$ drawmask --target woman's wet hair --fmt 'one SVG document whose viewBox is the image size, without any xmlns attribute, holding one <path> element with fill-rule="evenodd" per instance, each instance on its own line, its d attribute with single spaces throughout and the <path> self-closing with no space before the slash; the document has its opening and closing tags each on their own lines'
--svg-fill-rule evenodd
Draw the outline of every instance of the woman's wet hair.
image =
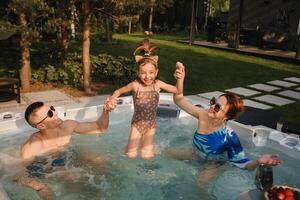
<svg viewBox="0 0 300 200">
<path fill-rule="evenodd" d="M 32 124 L 29 122 L 29 118 L 31 114 L 37 111 L 37 109 L 41 108 L 44 104 L 45 103 L 41 102 L 37 101 L 39 102 L 35 102 L 31 104 L 26 108 L 25 113 L 25 119 L 28 124 Z"/>
<path fill-rule="evenodd" d="M 238 115 L 240 113 L 244 111 L 244 103 L 242 99 L 237 95 L 231 92 L 230 92 L 220 95 L 220 97 L 223 96 L 227 99 L 227 105 L 229 106 L 228 110 L 225 115 L 226 115 L 227 119 L 228 120 L 235 119 Z"/>
</svg>

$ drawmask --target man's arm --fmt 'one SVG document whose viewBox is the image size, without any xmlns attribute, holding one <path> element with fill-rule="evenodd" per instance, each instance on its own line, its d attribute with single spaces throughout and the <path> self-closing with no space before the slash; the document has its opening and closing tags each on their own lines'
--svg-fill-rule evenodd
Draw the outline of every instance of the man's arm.
<svg viewBox="0 0 300 200">
<path fill-rule="evenodd" d="M 113 110 L 116 106 L 116 99 L 114 98 L 107 101 L 106 101 L 101 115 L 96 121 L 92 122 L 83 122 L 81 123 L 74 120 L 69 120 L 65 121 L 64 126 L 64 127 L 69 128 L 73 128 L 73 132 L 74 131 L 81 134 L 91 134 L 102 133 L 106 132 L 109 124 L 109 111 Z"/>
<path fill-rule="evenodd" d="M 29 177 L 27 173 L 24 172 L 24 173 L 16 175 L 13 178 L 13 180 L 19 183 L 36 191 L 41 198 L 41 199 L 46 200 L 54 200 L 55 198 L 55 194 L 48 185 L 41 182 L 33 178 Z"/>
<path fill-rule="evenodd" d="M 30 178 L 26 172 L 21 172 L 23 173 L 18 174 L 13 177 L 13 180 L 22 184 L 25 186 L 30 188 L 36 191 L 41 198 L 42 199 L 46 200 L 50 200 L 55 199 L 55 195 L 53 191 L 48 187 L 48 185 L 41 182 L 33 178 Z M 20 151 L 20 155 L 22 159 L 22 165 L 26 166 L 31 163 L 35 156 L 39 154 L 43 153 L 43 149 L 42 142 L 36 135 L 38 133 L 35 133 L 21 146 Z"/>
</svg>

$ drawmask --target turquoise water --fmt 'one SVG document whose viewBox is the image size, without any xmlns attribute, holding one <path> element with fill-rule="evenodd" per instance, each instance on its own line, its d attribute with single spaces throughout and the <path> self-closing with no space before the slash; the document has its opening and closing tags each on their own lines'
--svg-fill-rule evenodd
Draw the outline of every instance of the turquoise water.
<svg viewBox="0 0 300 200">
<path fill-rule="evenodd" d="M 175 119 L 158 118 L 156 136 L 157 156 L 149 161 L 145 161 L 140 158 L 129 160 L 122 155 L 127 142 L 132 111 L 124 107 L 120 107 L 111 114 L 109 132 L 103 135 L 74 135 L 70 147 L 65 151 L 75 152 L 93 157 L 100 156 L 105 160 L 104 164 L 93 164 L 79 159 L 68 160 L 66 166 L 57 170 L 49 170 L 45 174 L 46 178 L 40 180 L 46 183 L 52 188 L 59 199 L 64 200 L 83 200 L 87 199 L 119 200 L 146 200 L 150 199 L 163 200 L 186 199 L 190 200 L 209 199 L 234 200 L 240 192 L 255 188 L 254 181 L 254 172 L 249 172 L 227 164 L 217 168 L 215 176 L 205 186 L 197 184 L 201 178 L 200 172 L 210 167 L 210 163 L 191 159 L 178 160 L 168 157 L 165 152 L 169 149 L 191 149 L 192 143 L 192 137 L 196 127 L 196 120 L 190 117 Z M 13 136 L 3 136 L 0 143 L 1 153 L 1 183 L 12 200 L 32 200 L 39 199 L 35 191 L 24 187 L 14 182 L 10 178 L 15 172 L 22 169 L 17 160 L 18 147 L 30 133 L 26 133 Z M 279 152 L 284 162 L 281 166 L 274 168 L 274 182 L 300 188 L 298 167 L 300 162 Z M 265 152 L 274 152 L 273 148 L 250 148 L 246 150 L 250 157 L 255 157 Z"/>
</svg>

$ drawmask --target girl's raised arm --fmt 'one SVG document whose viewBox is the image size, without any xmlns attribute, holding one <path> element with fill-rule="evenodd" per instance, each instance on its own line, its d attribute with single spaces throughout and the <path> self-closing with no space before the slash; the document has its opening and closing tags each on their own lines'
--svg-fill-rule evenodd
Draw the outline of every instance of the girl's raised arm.
<svg viewBox="0 0 300 200">
<path fill-rule="evenodd" d="M 161 89 L 167 91 L 167 92 L 175 94 L 178 93 L 177 87 L 174 86 L 170 84 L 168 84 L 162 81 L 158 80 L 157 79 L 157 84 L 160 90 Z"/>
<path fill-rule="evenodd" d="M 134 90 L 136 86 L 136 82 L 134 81 L 132 82 L 127 85 L 116 90 L 115 90 L 110 98 L 117 98 L 123 94 L 126 93 L 130 92 Z"/>
</svg>

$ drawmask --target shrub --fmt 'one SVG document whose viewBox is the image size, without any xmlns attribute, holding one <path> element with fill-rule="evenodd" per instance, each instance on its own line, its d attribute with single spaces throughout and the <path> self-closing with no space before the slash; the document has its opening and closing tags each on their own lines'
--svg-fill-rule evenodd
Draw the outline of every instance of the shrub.
<svg viewBox="0 0 300 200">
<path fill-rule="evenodd" d="M 125 57 L 120 56 L 116 57 L 106 54 L 100 54 L 97 56 L 91 56 L 92 73 L 92 80 L 96 81 L 103 80 L 110 80 L 116 82 L 120 82 L 133 80 L 136 75 L 135 64 L 133 61 Z"/>
<path fill-rule="evenodd" d="M 83 84 L 82 56 L 75 53 L 68 55 L 68 58 L 64 64 L 60 66 L 55 66 L 50 64 L 42 65 L 39 69 L 33 70 L 32 75 L 32 83 L 39 82 L 50 83 L 68 85 L 78 88 L 82 88 Z M 135 63 L 131 60 L 125 57 L 120 56 L 116 57 L 106 54 L 100 54 L 96 56 L 91 56 L 91 80 L 96 81 L 109 80 L 114 82 L 123 83 L 128 82 L 132 80 L 136 77 Z"/>
</svg>

